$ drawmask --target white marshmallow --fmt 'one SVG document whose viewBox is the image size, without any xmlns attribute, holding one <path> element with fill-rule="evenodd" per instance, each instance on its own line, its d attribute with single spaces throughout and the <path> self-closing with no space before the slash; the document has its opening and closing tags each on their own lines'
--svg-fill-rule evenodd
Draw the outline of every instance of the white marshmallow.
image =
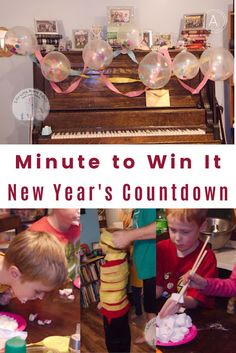
<svg viewBox="0 0 236 353">
<path fill-rule="evenodd" d="M 184 313 L 182 314 L 177 314 L 169 316 L 163 319 L 160 319 L 158 315 L 156 319 L 157 330 L 156 328 L 156 333 L 157 339 L 161 342 L 166 343 L 170 341 L 171 342 L 178 342 L 182 340 L 189 331 L 189 329 L 192 325 L 192 321 L 190 317 Z"/>
</svg>

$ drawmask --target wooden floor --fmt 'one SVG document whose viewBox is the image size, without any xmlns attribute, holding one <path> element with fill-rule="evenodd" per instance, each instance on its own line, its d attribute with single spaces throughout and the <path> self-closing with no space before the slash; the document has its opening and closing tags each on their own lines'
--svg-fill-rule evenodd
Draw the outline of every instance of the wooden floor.
<svg viewBox="0 0 236 353">
<path fill-rule="evenodd" d="M 104 336 L 102 316 L 101 315 L 93 303 L 89 308 L 81 309 L 81 353 L 102 353 L 107 352 L 104 340 Z M 130 320 L 130 324 L 131 332 L 132 342 L 139 336 L 143 333 L 143 329 L 145 325 L 145 321 L 144 316 L 134 320 Z M 147 353 L 154 352 L 150 346 L 145 343 L 137 345 L 131 343 L 131 353 Z"/>
</svg>

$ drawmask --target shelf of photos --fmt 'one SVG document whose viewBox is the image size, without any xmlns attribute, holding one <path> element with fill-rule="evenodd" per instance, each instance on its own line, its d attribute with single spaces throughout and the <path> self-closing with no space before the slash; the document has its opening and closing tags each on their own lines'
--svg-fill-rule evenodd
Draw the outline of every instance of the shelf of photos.
<svg viewBox="0 0 236 353">
<path fill-rule="evenodd" d="M 38 45 L 41 51 L 46 49 L 46 46 L 54 46 L 55 49 L 58 49 L 60 40 L 62 39 L 62 35 L 58 34 L 36 34 L 37 42 Z"/>
</svg>

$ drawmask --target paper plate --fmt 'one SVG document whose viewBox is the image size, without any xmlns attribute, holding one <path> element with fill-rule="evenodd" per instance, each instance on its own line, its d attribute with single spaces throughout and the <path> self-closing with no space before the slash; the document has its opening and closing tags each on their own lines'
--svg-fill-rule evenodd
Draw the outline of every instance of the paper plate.
<svg viewBox="0 0 236 353">
<path fill-rule="evenodd" d="M 64 353 L 68 352 L 69 346 L 69 337 L 63 336 L 49 336 L 42 340 L 43 345 L 49 349 L 55 349 L 62 353 Z"/>
<path fill-rule="evenodd" d="M 23 331 L 26 327 L 27 324 L 25 319 L 21 316 L 20 315 L 8 312 L 0 312 L 0 315 L 4 315 L 14 319 L 17 321 L 18 325 L 18 326 L 17 330 L 19 331 Z"/>
<path fill-rule="evenodd" d="M 74 281 L 73 283 L 75 287 L 79 288 L 80 290 L 80 277 L 77 277 Z"/>
<path fill-rule="evenodd" d="M 189 331 L 181 341 L 175 342 L 170 342 L 172 341 L 166 342 L 162 342 L 158 340 L 156 342 L 157 347 L 160 346 L 176 346 L 185 344 L 191 341 L 196 337 L 197 333 L 197 329 L 195 325 L 193 325 L 190 329 Z"/>
</svg>

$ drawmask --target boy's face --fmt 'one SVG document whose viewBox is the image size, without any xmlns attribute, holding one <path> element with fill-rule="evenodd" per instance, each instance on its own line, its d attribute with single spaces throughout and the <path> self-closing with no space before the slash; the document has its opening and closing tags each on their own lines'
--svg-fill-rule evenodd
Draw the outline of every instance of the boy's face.
<svg viewBox="0 0 236 353">
<path fill-rule="evenodd" d="M 170 237 L 171 241 L 175 244 L 176 248 L 182 253 L 183 253 L 189 250 L 194 247 L 197 243 L 199 235 L 199 231 L 200 229 L 199 225 L 195 222 L 194 221 L 190 223 L 186 221 L 181 221 L 169 215 L 167 218 L 169 230 Z"/>
<path fill-rule="evenodd" d="M 18 299 L 20 301 L 23 303 L 27 302 L 28 300 L 43 299 L 45 293 L 52 291 L 55 288 L 52 288 L 44 284 L 40 281 L 22 281 L 22 278 L 18 278 L 12 283 L 11 287 L 14 294 Z"/>
<path fill-rule="evenodd" d="M 55 209 L 54 211 L 60 219 L 62 221 L 66 224 L 72 225 L 71 224 L 79 225 L 80 221 L 80 209 L 77 208 L 75 209 L 68 208 L 70 209 Z"/>
</svg>

